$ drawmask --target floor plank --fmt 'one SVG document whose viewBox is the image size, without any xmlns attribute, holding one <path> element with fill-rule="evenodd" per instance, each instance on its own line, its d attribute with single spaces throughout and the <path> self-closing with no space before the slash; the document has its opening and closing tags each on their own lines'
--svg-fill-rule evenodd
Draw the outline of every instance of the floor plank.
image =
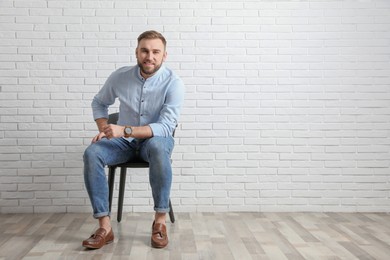
<svg viewBox="0 0 390 260">
<path fill-rule="evenodd" d="M 365 259 L 388 259 L 390 252 L 390 215 L 383 213 L 230 213 L 176 213 L 176 223 L 167 225 L 170 243 L 166 249 L 154 249 L 150 247 L 150 235 L 153 214 L 147 213 L 125 213 L 121 223 L 113 222 L 115 242 L 98 250 L 86 250 L 81 245 L 82 240 L 88 237 L 97 227 L 97 221 L 87 214 L 0 214 L 0 259 L 138 259 L 182 259 L 186 260 L 199 259 L 205 260 L 252 259 Z"/>
</svg>

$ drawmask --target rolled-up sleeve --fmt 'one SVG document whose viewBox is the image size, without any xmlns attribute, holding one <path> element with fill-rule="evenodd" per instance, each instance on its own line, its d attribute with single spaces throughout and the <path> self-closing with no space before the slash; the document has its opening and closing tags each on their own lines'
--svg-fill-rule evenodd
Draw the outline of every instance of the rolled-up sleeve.
<svg viewBox="0 0 390 260">
<path fill-rule="evenodd" d="M 99 118 L 108 118 L 108 108 L 109 106 L 101 102 L 97 96 L 95 96 L 91 104 L 91 105 L 93 112 L 93 116 L 94 120 L 98 119 Z"/>
<path fill-rule="evenodd" d="M 94 120 L 98 119 L 99 118 L 108 118 L 108 107 L 113 104 L 114 104 L 116 97 L 113 87 L 115 84 L 115 80 L 113 75 L 115 71 L 106 81 L 105 83 L 99 92 L 95 95 L 91 104 L 93 115 Z"/>
<path fill-rule="evenodd" d="M 166 97 L 157 122 L 149 124 L 152 130 L 154 136 L 160 136 L 165 137 L 173 135 L 173 133 L 178 123 L 179 118 L 181 109 L 184 101 L 185 88 L 183 83 L 181 79 L 177 78 L 172 82 L 170 87 L 168 88 Z"/>
</svg>

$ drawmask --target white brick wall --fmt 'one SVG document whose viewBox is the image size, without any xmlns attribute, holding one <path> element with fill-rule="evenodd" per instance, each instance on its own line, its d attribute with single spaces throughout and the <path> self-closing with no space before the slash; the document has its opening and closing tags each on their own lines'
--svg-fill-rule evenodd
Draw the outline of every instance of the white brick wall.
<svg viewBox="0 0 390 260">
<path fill-rule="evenodd" d="M 106 0 L 95 1 L 17 0 L 1 0 L 0 8 L 0 212 L 90 212 L 89 200 L 84 188 L 82 173 L 82 153 L 97 131 L 91 115 L 90 101 L 107 77 L 115 68 L 135 62 L 134 51 L 137 35 L 150 28 L 162 31 L 168 40 L 168 65 L 181 75 L 187 87 L 186 101 L 177 135 L 174 156 L 174 181 L 172 189 L 172 201 L 178 211 L 390 211 L 390 1 L 269 1 L 203 0 L 130 1 Z M 124 210 L 133 211 L 151 211 L 151 198 L 146 169 L 129 173 Z"/>
</svg>

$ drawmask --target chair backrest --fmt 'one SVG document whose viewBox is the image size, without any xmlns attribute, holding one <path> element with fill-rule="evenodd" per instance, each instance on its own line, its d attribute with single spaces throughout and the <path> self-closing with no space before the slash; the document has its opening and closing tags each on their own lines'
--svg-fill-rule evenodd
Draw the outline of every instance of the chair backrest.
<svg viewBox="0 0 390 260">
<path fill-rule="evenodd" d="M 115 113 L 109 114 L 108 123 L 109 124 L 117 124 L 118 119 L 119 115 L 119 113 L 117 112 Z M 174 130 L 172 135 L 173 137 L 175 136 L 175 132 L 178 125 L 177 124 Z"/>
<path fill-rule="evenodd" d="M 117 113 L 113 113 L 109 115 L 108 122 L 108 124 L 117 124 L 118 119 L 119 115 L 118 111 Z"/>
</svg>

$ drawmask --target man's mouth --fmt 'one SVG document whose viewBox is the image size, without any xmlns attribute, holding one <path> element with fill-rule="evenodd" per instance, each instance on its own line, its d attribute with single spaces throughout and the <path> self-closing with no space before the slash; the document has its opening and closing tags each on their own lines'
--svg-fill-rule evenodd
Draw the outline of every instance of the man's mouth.
<svg viewBox="0 0 390 260">
<path fill-rule="evenodd" d="M 144 65 L 149 66 L 154 66 L 154 64 L 149 62 L 144 62 Z"/>
</svg>

